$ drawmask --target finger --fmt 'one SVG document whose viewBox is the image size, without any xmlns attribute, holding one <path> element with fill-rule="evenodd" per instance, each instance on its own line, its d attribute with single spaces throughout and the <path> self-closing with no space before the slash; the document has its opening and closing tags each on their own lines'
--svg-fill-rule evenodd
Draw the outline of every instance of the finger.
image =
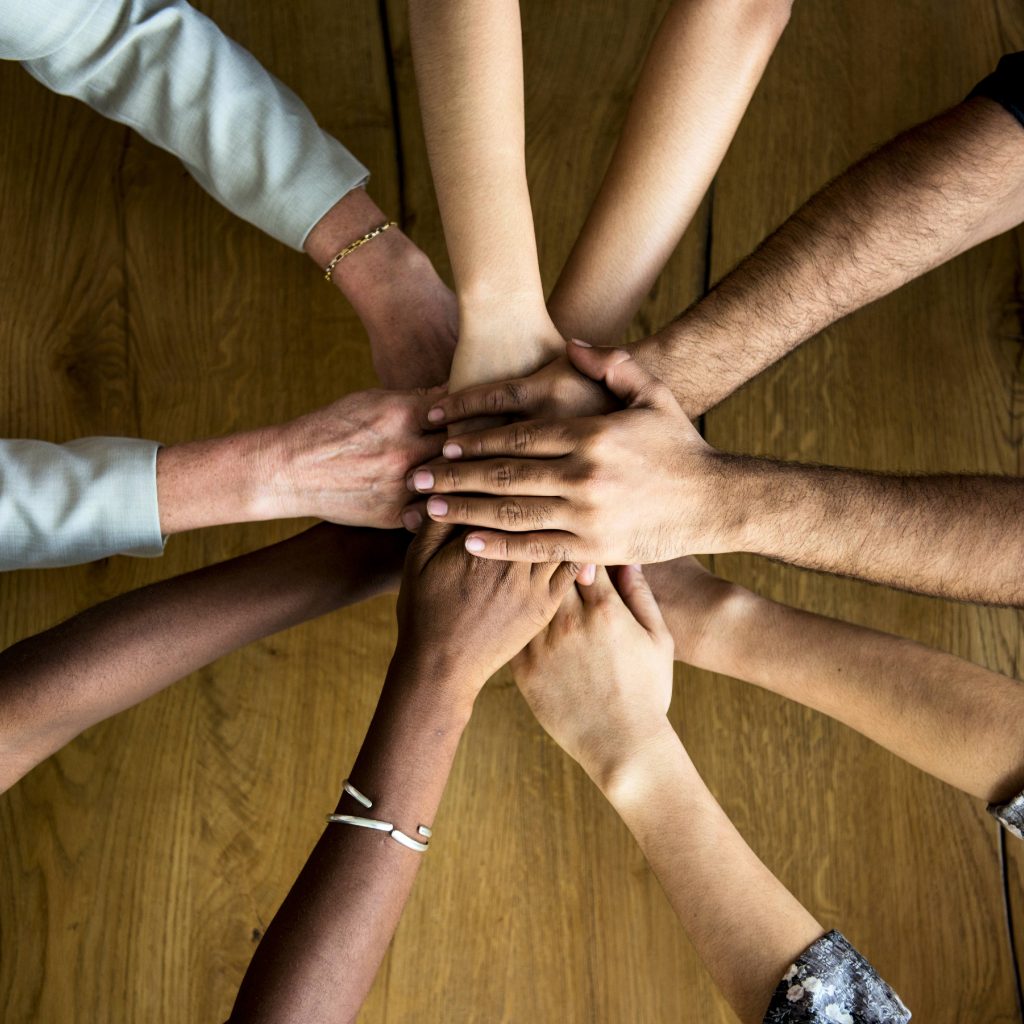
<svg viewBox="0 0 1024 1024">
<path fill-rule="evenodd" d="M 470 431 L 444 444 L 443 453 L 447 459 L 476 458 L 498 456 L 552 458 L 567 454 L 575 448 L 577 438 L 571 426 L 572 421 L 534 421 L 515 423 L 480 431 Z"/>
<path fill-rule="evenodd" d="M 409 504 L 403 510 L 400 517 L 403 525 L 407 530 L 413 533 L 417 532 L 423 523 L 427 519 L 426 512 L 426 501 L 418 501 Z"/>
<path fill-rule="evenodd" d="M 486 460 L 455 463 L 438 462 L 419 467 L 412 472 L 412 485 L 419 493 L 465 493 L 546 496 L 560 495 L 565 489 L 562 473 L 557 472 L 558 460 L 511 459 L 507 460 Z"/>
<path fill-rule="evenodd" d="M 528 413 L 531 408 L 539 407 L 538 386 L 533 382 L 526 378 L 517 380 L 479 385 L 438 399 L 432 403 L 426 414 L 426 424 L 431 430 L 453 422 L 477 417 Z"/>
<path fill-rule="evenodd" d="M 468 497 L 461 495 L 445 497 L 434 495 L 427 500 L 426 510 L 429 517 L 435 521 L 511 531 L 521 531 L 562 528 L 569 503 L 558 497 L 512 497 L 488 498 Z M 554 561 L 563 560 L 550 558 L 541 560 Z"/>
<path fill-rule="evenodd" d="M 416 570 L 421 571 L 453 535 L 456 529 L 446 524 L 432 522 L 428 518 L 418 530 L 410 548 L 409 556 Z"/>
<path fill-rule="evenodd" d="M 592 586 L 595 580 L 598 567 L 592 563 L 588 563 L 583 565 L 577 578 L 577 583 L 579 586 L 588 587 Z"/>
<path fill-rule="evenodd" d="M 638 622 L 652 635 L 663 635 L 669 632 L 659 605 L 640 565 L 627 565 L 619 567 L 616 583 L 619 594 Z"/>
<path fill-rule="evenodd" d="M 413 466 L 436 458 L 441 455 L 445 441 L 445 436 L 441 433 L 421 435 L 411 440 L 408 446 L 408 464 Z"/>
<path fill-rule="evenodd" d="M 642 368 L 625 349 L 617 348 L 595 348 L 574 339 L 567 347 L 568 357 L 575 367 L 592 379 L 603 382 L 611 392 L 628 406 L 658 407 L 671 400 L 670 392 L 661 381 Z"/>
<path fill-rule="evenodd" d="M 568 531 L 550 530 L 519 534 L 488 530 L 475 530 L 465 538 L 465 549 L 478 557 L 495 560 L 535 562 L 576 561 L 593 560 L 585 558 L 586 552 L 581 540 Z"/>
<path fill-rule="evenodd" d="M 582 567 L 580 563 L 573 561 L 566 561 L 558 565 L 550 579 L 550 592 L 552 597 L 561 604 L 571 591 L 576 589 L 572 586 L 577 579 Z"/>
<path fill-rule="evenodd" d="M 580 591 L 584 605 L 593 605 L 615 595 L 615 589 L 607 571 L 603 566 L 595 566 L 594 579 L 593 584 Z"/>
</svg>

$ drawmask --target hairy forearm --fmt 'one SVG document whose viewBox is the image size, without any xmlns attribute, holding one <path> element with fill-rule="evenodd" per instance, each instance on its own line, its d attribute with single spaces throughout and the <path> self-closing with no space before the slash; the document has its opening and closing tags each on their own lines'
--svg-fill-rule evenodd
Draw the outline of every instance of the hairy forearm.
<svg viewBox="0 0 1024 1024">
<path fill-rule="evenodd" d="M 1024 508 L 1024 481 L 1014 477 L 940 475 L 904 477 L 741 457 L 726 458 L 722 518 L 725 537 L 721 550 L 743 550 L 808 568 L 863 579 L 906 590 L 955 599 L 1009 606 L 1024 606 L 1024 536 L 1018 528 Z"/>
<path fill-rule="evenodd" d="M 1024 686 L 1007 677 L 951 655 L 896 636 L 778 604 L 712 576 L 716 589 L 704 627 L 694 637 L 692 592 L 673 597 L 667 584 L 662 609 L 679 642 L 680 656 L 696 666 L 748 681 L 839 720 L 917 767 L 965 791 L 989 801 L 1003 802 L 1024 789 L 1024 742 L 1018 725 L 1024 715 Z"/>
<path fill-rule="evenodd" d="M 823 929 L 751 851 L 705 786 L 681 744 L 666 722 L 658 739 L 613 769 L 588 769 L 633 834 L 710 974 L 743 1023 L 760 1024 L 781 975 L 803 950 L 823 934 Z"/>
<path fill-rule="evenodd" d="M 701 414 L 802 342 L 832 323 L 973 246 L 1024 221 L 1024 130 L 1006 110 L 988 98 L 974 98 L 894 139 L 838 177 L 789 218 L 705 297 L 645 345 L 647 368 L 669 384 L 689 416 Z"/>
<path fill-rule="evenodd" d="M 322 524 L 282 543 L 120 596 L 96 606 L 47 631 L 17 643 L 0 654 L 0 788 L 4 790 L 86 728 L 140 702 L 202 666 L 247 643 L 396 586 L 407 541 L 403 531 L 386 532 L 343 528 Z"/>
<path fill-rule="evenodd" d="M 668 10 L 650 49 L 617 147 L 591 211 L 549 301 L 549 311 L 563 335 L 610 345 L 620 337 L 678 244 L 708 188 L 789 16 L 791 0 L 678 0 Z"/>
<path fill-rule="evenodd" d="M 354 1021 L 391 940 L 424 855 L 404 848 L 384 833 L 343 824 L 329 824 L 263 938 L 243 982 L 230 1020 L 252 1024 L 288 1024 L 314 1020 L 328 1024 L 344 1024 Z M 444 699 L 444 688 L 433 669 L 393 663 L 373 719 L 349 779 L 374 805 L 368 810 L 344 793 L 336 811 L 390 822 L 414 839 L 419 825 L 432 825 L 471 708 Z"/>
</svg>

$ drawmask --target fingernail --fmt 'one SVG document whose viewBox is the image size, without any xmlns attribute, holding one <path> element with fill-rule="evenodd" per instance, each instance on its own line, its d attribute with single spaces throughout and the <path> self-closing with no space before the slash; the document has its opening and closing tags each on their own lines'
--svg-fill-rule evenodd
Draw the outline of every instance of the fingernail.
<svg viewBox="0 0 1024 1024">
<path fill-rule="evenodd" d="M 417 510 L 409 509 L 402 513 L 401 519 L 405 528 L 413 532 L 417 530 L 424 520 L 422 516 Z"/>
<path fill-rule="evenodd" d="M 440 407 L 435 406 L 428 411 L 427 416 L 428 421 L 433 422 L 439 422 L 444 419 L 444 410 Z"/>
<path fill-rule="evenodd" d="M 643 570 L 642 565 L 638 564 L 633 564 L 629 567 L 636 572 L 642 574 Z"/>
<path fill-rule="evenodd" d="M 448 510 L 448 503 L 440 497 L 434 496 L 429 499 L 426 506 L 429 514 L 436 516 L 443 516 L 447 514 Z"/>
<path fill-rule="evenodd" d="M 586 348 L 592 348 L 593 346 L 589 343 L 580 339 L 574 338 L 570 340 L 575 346 Z"/>
<path fill-rule="evenodd" d="M 453 459 L 461 457 L 463 454 L 463 448 L 458 444 L 449 442 L 442 447 L 443 454 L 446 458 Z"/>
<path fill-rule="evenodd" d="M 485 547 L 485 543 L 482 538 L 470 536 L 465 540 L 465 548 L 472 553 L 479 553 L 483 551 Z"/>
<path fill-rule="evenodd" d="M 417 490 L 428 490 L 434 486 L 434 476 L 429 470 L 417 470 L 413 477 L 413 482 Z"/>
<path fill-rule="evenodd" d="M 596 576 L 596 564 L 586 564 L 581 567 L 578 577 L 578 581 L 584 585 L 591 585 L 595 582 Z"/>
</svg>

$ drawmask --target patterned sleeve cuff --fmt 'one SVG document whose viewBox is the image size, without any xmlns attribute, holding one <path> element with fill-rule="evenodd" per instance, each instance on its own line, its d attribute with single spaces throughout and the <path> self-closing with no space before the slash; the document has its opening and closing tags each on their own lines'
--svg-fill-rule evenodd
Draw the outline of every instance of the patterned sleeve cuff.
<svg viewBox="0 0 1024 1024">
<path fill-rule="evenodd" d="M 1024 838 L 1024 791 L 1007 802 L 1000 804 L 988 804 L 988 811 L 1013 835 L 1018 838 Z"/>
<path fill-rule="evenodd" d="M 912 1016 L 900 999 L 871 966 L 839 932 L 832 931 L 811 945 L 787 971 L 776 990 L 763 1024 L 905 1024 Z"/>
<path fill-rule="evenodd" d="M 1024 126 L 1024 51 L 1005 55 L 999 62 L 995 71 L 980 82 L 967 97 L 984 96 L 999 103 Z"/>
</svg>

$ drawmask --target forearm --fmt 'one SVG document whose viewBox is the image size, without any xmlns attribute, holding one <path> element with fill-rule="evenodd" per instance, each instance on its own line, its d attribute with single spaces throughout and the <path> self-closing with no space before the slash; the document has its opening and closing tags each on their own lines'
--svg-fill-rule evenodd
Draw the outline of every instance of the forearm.
<svg viewBox="0 0 1024 1024">
<path fill-rule="evenodd" d="M 424 854 L 406 849 L 385 833 L 343 824 L 329 824 L 267 931 L 242 982 L 231 1020 L 253 1024 L 284 1024 L 314 1020 L 330 1024 L 354 1021 L 392 938 Z M 343 793 L 337 812 L 388 821 L 414 839 L 419 825 L 430 826 L 439 805 L 460 738 L 472 709 L 444 699 L 442 682 L 430 671 L 410 670 L 393 662 L 373 719 L 350 776 L 352 784 L 374 802 L 370 810 Z"/>
<path fill-rule="evenodd" d="M 0 789 L 5 789 L 89 726 L 138 703 L 220 656 L 259 638 L 396 586 L 406 543 L 405 533 L 347 529 L 321 524 L 289 540 L 213 566 L 125 594 L 94 607 L 49 630 L 15 644 L 0 655 Z"/>
<path fill-rule="evenodd" d="M 912 477 L 891 476 L 833 468 L 727 456 L 723 466 L 722 550 L 744 550 L 808 568 L 853 577 L 916 592 L 962 600 L 1014 606 L 1024 605 L 1024 536 L 1018 528 L 1024 508 L 1024 481 L 1014 477 L 940 475 Z"/>
<path fill-rule="evenodd" d="M 621 136 L 593 207 L 548 303 L 552 317 L 563 335 L 608 344 L 618 340 L 678 244 L 708 188 L 790 14 L 791 0 L 764 3 L 756 0 L 677 0 L 666 14 L 646 60 Z"/>
<path fill-rule="evenodd" d="M 667 721 L 658 739 L 614 767 L 585 766 L 636 839 L 706 967 L 741 1021 L 760 1024 L 772 995 L 787 966 L 824 932 L 819 924 L 759 860 L 737 832 L 706 787 Z"/>
<path fill-rule="evenodd" d="M 696 666 L 748 681 L 840 721 L 926 772 L 989 802 L 1004 802 L 1024 789 L 1024 742 L 1018 725 L 1024 715 L 1024 688 L 1018 682 L 967 661 L 896 636 L 778 604 L 725 581 L 708 576 L 715 592 L 701 598 L 711 610 L 698 636 L 693 636 L 694 608 L 690 595 L 673 597 L 670 581 L 659 593 L 661 607 L 677 641 L 677 656 Z"/>
<path fill-rule="evenodd" d="M 690 417 L 704 412 L 789 351 L 830 324 L 1024 219 L 1024 129 L 1002 106 L 986 98 L 975 98 L 901 135 L 839 176 L 793 215 L 694 306 L 644 345 L 646 367 L 669 384 Z"/>
<path fill-rule="evenodd" d="M 495 364 L 490 380 L 513 371 L 529 372 L 557 354 L 561 344 L 544 305 L 525 167 L 522 50 L 518 1 L 413 0 L 410 6 L 411 39 L 428 153 L 455 280 L 460 320 L 460 353 L 466 345 L 487 352 Z M 488 371 L 484 355 L 478 354 L 469 367 L 457 355 L 453 375 L 453 388 L 479 382 Z"/>
</svg>

